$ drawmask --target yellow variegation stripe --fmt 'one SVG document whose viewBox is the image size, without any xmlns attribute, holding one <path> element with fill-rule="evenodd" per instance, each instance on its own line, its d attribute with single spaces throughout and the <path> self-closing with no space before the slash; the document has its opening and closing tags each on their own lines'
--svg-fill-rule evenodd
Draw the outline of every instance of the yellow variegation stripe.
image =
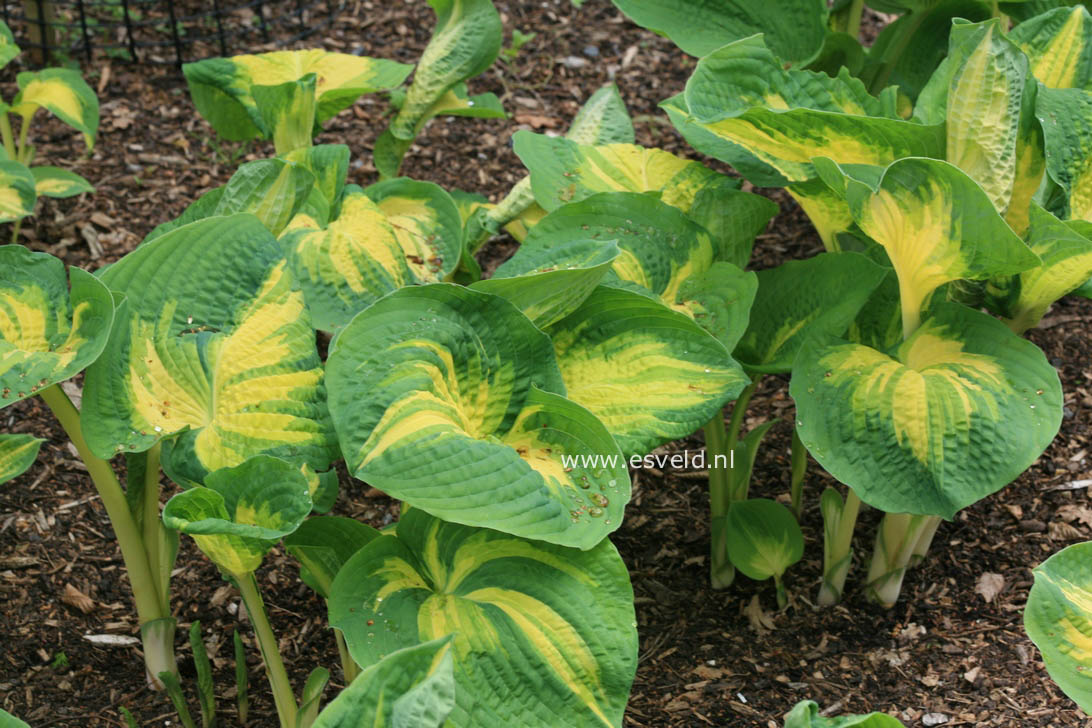
<svg viewBox="0 0 1092 728">
<path fill-rule="evenodd" d="M 22 434 L 0 434 L 0 485 L 22 474 L 32 465 L 37 456 L 41 444 L 45 440 Z"/>
<path fill-rule="evenodd" d="M 49 298 L 44 290 L 35 286 L 29 286 L 17 293 L 0 289 L 0 343 L 9 345 L 0 347 L 0 376 L 17 366 L 47 357 L 52 371 L 61 371 L 70 365 L 87 339 L 80 333 L 84 317 L 91 312 L 90 302 L 80 302 L 73 308 L 71 325 L 69 325 L 65 308 Z M 35 391 L 42 386 L 40 382 L 28 382 L 29 391 Z M 67 337 L 58 342 L 57 337 L 67 329 Z"/>
<path fill-rule="evenodd" d="M 960 67 L 949 85 L 947 108 L 947 160 L 961 168 L 982 186 L 998 211 L 1004 214 L 1008 207 L 1017 167 L 1016 144 L 1024 82 L 1022 75 L 1015 74 L 1007 40 L 995 37 L 1001 33 L 997 23 L 986 24 L 977 45 Z"/>
<path fill-rule="evenodd" d="M 1088 49 L 1088 37 L 1092 18 L 1083 4 L 1078 4 L 1070 11 L 1064 23 L 1051 38 L 1035 37 L 1028 41 L 1020 42 L 1019 46 L 1030 59 L 1032 72 L 1037 80 L 1051 88 L 1071 88 L 1088 79 L 1081 76 L 1088 73 L 1086 56 Z"/>
<path fill-rule="evenodd" d="M 84 107 L 78 95 L 73 88 L 62 80 L 57 78 L 40 79 L 36 78 L 23 87 L 20 97 L 21 102 L 11 110 L 24 115 L 32 114 L 37 106 L 47 106 L 55 109 L 60 113 L 73 119 L 84 120 Z"/>
<path fill-rule="evenodd" d="M 861 346 L 841 349 L 821 360 L 820 365 L 830 370 L 830 385 L 852 383 L 853 391 L 850 408 L 856 428 L 866 428 L 874 417 L 889 419 L 899 445 L 910 450 L 919 462 L 928 465 L 943 457 L 945 428 L 962 430 L 968 438 L 973 431 L 972 417 L 980 416 L 996 420 L 999 415 L 998 398 L 1013 393 L 1002 370 L 995 360 L 985 355 L 964 353 L 961 342 L 945 337 L 942 329 L 928 330 L 928 321 L 913 338 L 899 348 L 899 361 L 873 349 Z"/>
<path fill-rule="evenodd" d="M 435 241 L 436 232 L 440 225 L 437 213 L 424 199 L 405 196 L 389 196 L 377 203 L 394 232 L 396 237 L 416 280 L 420 282 L 429 282 L 441 280 L 440 272 L 444 264 L 439 252 L 440 248 Z"/>
<path fill-rule="evenodd" d="M 246 81 L 236 82 L 240 88 L 247 88 L 251 84 L 274 85 L 297 80 L 310 73 L 316 74 L 316 92 L 320 98 L 331 90 L 371 85 L 372 81 L 378 77 L 378 67 L 375 59 L 343 53 L 332 53 L 319 48 L 293 51 L 277 51 L 255 55 L 234 55 L 230 60 L 243 71 Z"/>
<path fill-rule="evenodd" d="M 301 420 L 297 404 L 311 399 L 321 385 L 322 371 L 317 367 L 305 370 L 286 367 L 285 363 L 297 358 L 313 336 L 304 316 L 303 297 L 286 274 L 284 262 L 273 268 L 254 300 L 239 313 L 238 324 L 229 332 L 214 332 L 206 348 L 207 371 L 200 358 L 197 338 L 200 326 L 191 334 L 172 338 L 166 334 L 175 310 L 167 309 L 156 326 L 134 320 L 129 378 L 133 410 L 151 431 L 167 435 L 187 428 L 198 431 L 194 450 L 208 471 L 237 465 L 261 448 L 312 441 L 315 435 L 308 421 Z"/>
<path fill-rule="evenodd" d="M 582 162 L 575 173 L 581 183 L 594 192 L 621 191 L 643 192 L 662 191 L 662 201 L 684 210 L 689 210 L 697 193 L 718 175 L 699 163 L 681 158 L 660 149 L 648 149 L 632 144 L 618 143 L 600 146 L 573 145 Z"/>
<path fill-rule="evenodd" d="M 848 230 L 853 223 L 853 218 L 848 206 L 843 198 L 837 195 L 821 180 L 814 180 L 809 182 L 797 183 L 789 186 L 785 189 L 789 194 L 801 207 L 817 231 L 827 251 L 836 252 L 841 249 L 837 237 L 838 233 Z"/>
</svg>

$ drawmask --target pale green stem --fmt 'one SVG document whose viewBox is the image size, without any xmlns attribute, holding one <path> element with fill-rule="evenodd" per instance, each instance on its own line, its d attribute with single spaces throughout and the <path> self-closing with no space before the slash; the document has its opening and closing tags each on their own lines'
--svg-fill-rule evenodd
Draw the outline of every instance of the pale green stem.
<svg viewBox="0 0 1092 728">
<path fill-rule="evenodd" d="M 716 455 L 725 452 L 728 437 L 722 410 L 718 410 L 716 414 L 704 427 L 709 478 L 711 518 L 711 531 L 710 578 L 714 589 L 727 588 L 734 579 L 735 570 L 728 557 L 722 524 L 730 506 L 730 495 L 729 474 L 728 469 L 716 466 Z"/>
<path fill-rule="evenodd" d="M 360 673 L 360 669 L 349 653 L 348 649 L 343 636 L 340 630 L 335 629 L 334 632 L 343 672 L 343 678 L 346 686 L 350 685 Z"/>
<path fill-rule="evenodd" d="M 18 240 L 19 233 L 21 228 L 22 218 L 15 220 L 12 230 L 13 230 L 12 235 L 11 244 L 16 244 Z"/>
<path fill-rule="evenodd" d="M 160 517 L 160 468 L 161 444 L 157 442 L 147 453 L 144 488 L 142 493 L 143 537 L 149 563 L 157 580 L 157 588 L 163 602 L 169 603 L 169 581 L 172 564 L 166 561 L 172 557 L 164 552 L 165 538 L 165 527 Z"/>
<path fill-rule="evenodd" d="M 876 540 L 875 547 L 868 575 L 868 593 L 871 598 L 888 608 L 892 607 L 898 598 L 907 566 L 929 517 L 916 515 L 887 513 L 882 519 Z"/>
<path fill-rule="evenodd" d="M 0 113 L 0 138 L 2 138 L 4 148 L 8 156 L 12 160 L 18 159 L 9 113 Z"/>
<path fill-rule="evenodd" d="M 802 501 L 803 487 L 808 461 L 807 451 L 799 437 L 798 430 L 793 426 L 792 436 L 790 465 L 791 469 L 791 481 L 790 488 L 791 508 L 798 521 L 802 513 Z"/>
<path fill-rule="evenodd" d="M 161 599 L 140 531 L 130 510 L 122 488 L 110 464 L 91 453 L 83 436 L 78 412 L 60 386 L 55 384 L 38 392 L 52 411 L 74 445 L 94 484 L 114 529 L 129 577 L 144 640 L 145 660 L 150 682 L 157 690 L 164 687 L 158 676 L 161 671 L 177 674 L 177 666 L 174 658 L 173 629 L 166 629 L 168 622 L 173 623 L 168 607 Z M 171 639 L 166 639 L 168 631 Z"/>
<path fill-rule="evenodd" d="M 864 5 L 864 0 L 852 0 L 850 6 L 840 13 L 838 19 L 841 21 L 837 30 L 841 30 L 855 39 L 859 37 Z"/>
<path fill-rule="evenodd" d="M 21 123 L 17 146 L 17 160 L 25 164 L 28 164 L 29 151 L 27 147 L 27 142 L 29 130 L 33 116 L 33 114 L 21 116 Z"/>
<path fill-rule="evenodd" d="M 929 516 L 913 549 L 908 565 L 911 568 L 922 562 L 927 554 L 942 520 L 939 516 Z"/>
<path fill-rule="evenodd" d="M 852 488 L 848 488 L 846 497 L 836 523 L 824 523 L 824 570 L 823 579 L 818 598 L 819 606 L 830 606 L 840 601 L 844 591 L 844 586 L 852 560 L 851 543 L 861 504 L 860 499 Z"/>
<path fill-rule="evenodd" d="M 277 640 L 272 630 L 264 604 L 253 571 L 242 575 L 233 575 L 255 631 L 267 674 L 273 693 L 281 728 L 295 728 L 296 724 L 298 709 L 285 666 L 281 657 Z"/>
<path fill-rule="evenodd" d="M 782 578 L 782 574 L 775 574 L 773 578 L 775 583 L 776 597 L 778 608 L 783 610 L 787 605 L 787 595 Z"/>
</svg>

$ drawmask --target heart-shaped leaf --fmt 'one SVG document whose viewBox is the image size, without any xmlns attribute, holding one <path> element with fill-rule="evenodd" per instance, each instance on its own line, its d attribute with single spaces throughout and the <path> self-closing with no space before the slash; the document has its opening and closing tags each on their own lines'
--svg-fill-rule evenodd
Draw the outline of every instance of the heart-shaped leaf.
<svg viewBox="0 0 1092 728">
<path fill-rule="evenodd" d="M 591 413 L 563 397 L 564 386 L 549 338 L 504 298 L 451 285 L 435 284 L 401 289 L 361 312 L 336 338 L 326 366 L 331 412 L 350 473 L 399 499 L 444 519 L 581 548 L 591 548 L 617 527 L 629 495 L 629 480 L 621 454 L 607 430 Z"/>
<path fill-rule="evenodd" d="M 281 245 L 253 215 L 243 214 L 194 222 L 143 245 L 102 273 L 103 282 L 126 297 L 106 351 L 86 377 L 81 421 L 92 452 L 107 458 L 120 451 L 144 451 L 163 437 L 176 436 L 170 451 L 171 467 L 200 483 L 204 472 L 234 466 L 259 453 L 273 454 L 323 472 L 338 453 L 324 398 L 322 370 L 302 292 L 296 287 Z"/>
<path fill-rule="evenodd" d="M 106 345 L 114 315 L 114 303 L 109 291 L 93 275 L 72 267 L 66 282 L 64 263 L 46 253 L 35 253 L 20 245 L 0 246 L 0 408 L 33 395 L 44 388 L 72 377 L 96 360 Z"/>
<path fill-rule="evenodd" d="M 733 565 L 749 578 L 761 581 L 773 577 L 780 577 L 788 567 L 800 560 L 803 555 L 803 537 L 795 517 L 786 507 L 772 500 L 761 498 L 755 498 L 732 503 L 727 516 L 725 527 L 728 552 Z"/>
<path fill-rule="evenodd" d="M 44 108 L 67 125 L 83 133 L 88 150 L 93 147 L 99 122 L 99 104 L 94 92 L 76 70 L 64 68 L 48 68 L 40 71 L 26 71 L 18 74 L 17 81 L 20 90 L 12 102 L 12 111 L 24 117 L 26 124 L 39 108 Z"/>
<path fill-rule="evenodd" d="M 644 455 L 660 445 L 694 433 L 750 382 L 722 345 L 687 316 L 671 310 L 655 300 L 632 291 L 599 286 L 573 313 L 544 329 L 552 339 L 569 398 L 587 408 L 605 424 L 626 456 Z"/>
<path fill-rule="evenodd" d="M 1061 391 L 1057 374 L 1037 347 L 1015 335 L 996 319 L 954 303 L 935 305 L 932 314 L 891 356 L 865 346 L 831 338 L 808 341 L 796 359 L 789 391 L 797 407 L 797 430 L 801 440 L 820 464 L 837 479 L 853 488 L 862 500 L 885 512 L 936 515 L 946 518 L 1009 483 L 1033 462 L 1052 440 L 1061 422 Z"/>
<path fill-rule="evenodd" d="M 456 687 L 452 724 L 546 728 L 560 725 L 619 726 L 636 667 L 637 638 L 631 588 L 625 566 L 608 539 L 586 552 L 518 538 L 489 529 L 477 529 L 441 521 L 413 508 L 398 523 L 396 534 L 377 538 L 352 557 L 335 579 L 330 606 L 331 624 L 344 632 L 352 656 L 359 664 L 368 665 L 404 647 L 454 634 L 452 646 Z"/>
</svg>

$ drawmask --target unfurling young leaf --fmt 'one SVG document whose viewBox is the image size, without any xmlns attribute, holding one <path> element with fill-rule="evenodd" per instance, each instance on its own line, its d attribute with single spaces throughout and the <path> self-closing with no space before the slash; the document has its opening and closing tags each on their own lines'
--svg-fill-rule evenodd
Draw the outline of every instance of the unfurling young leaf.
<svg viewBox="0 0 1092 728">
<path fill-rule="evenodd" d="M 724 524 L 728 553 L 732 563 L 738 570 L 750 578 L 761 581 L 772 577 L 776 583 L 778 607 L 784 608 L 787 603 L 783 584 L 781 578 L 787 568 L 801 559 L 803 554 L 803 538 L 797 520 L 786 507 L 770 499 L 757 498 L 732 502 Z"/>
<path fill-rule="evenodd" d="M 864 715 L 842 716 L 831 718 L 824 717 L 820 714 L 818 705 L 812 701 L 801 701 L 785 717 L 784 728 L 905 728 L 904 724 L 897 719 L 886 714 L 875 712 Z"/>
</svg>

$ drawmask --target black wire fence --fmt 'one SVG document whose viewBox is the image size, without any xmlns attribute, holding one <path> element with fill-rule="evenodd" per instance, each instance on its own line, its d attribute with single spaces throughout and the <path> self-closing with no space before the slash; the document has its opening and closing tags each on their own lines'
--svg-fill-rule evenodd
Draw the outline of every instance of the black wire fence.
<svg viewBox="0 0 1092 728">
<path fill-rule="evenodd" d="M 343 6 L 344 0 L 0 0 L 0 16 L 12 30 L 18 43 L 31 63 L 40 65 L 65 63 L 73 60 L 90 62 L 101 56 L 135 62 L 176 65 L 205 58 L 252 51 L 258 45 L 287 45 L 304 38 L 331 23 Z"/>
</svg>

